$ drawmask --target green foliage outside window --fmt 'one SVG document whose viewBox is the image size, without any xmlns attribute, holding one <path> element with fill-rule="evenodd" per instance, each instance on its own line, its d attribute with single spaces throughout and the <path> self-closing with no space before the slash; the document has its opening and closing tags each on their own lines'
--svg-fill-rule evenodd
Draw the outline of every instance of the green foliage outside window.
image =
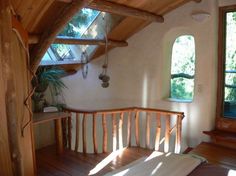
<svg viewBox="0 0 236 176">
<path fill-rule="evenodd" d="M 178 99 L 183 100 L 191 100 L 193 99 L 194 91 L 194 85 L 195 63 L 195 44 L 194 37 L 190 35 L 185 35 L 178 37 L 175 41 L 172 49 L 171 76 L 171 83 L 170 98 Z"/>
<path fill-rule="evenodd" d="M 236 101 L 236 12 L 228 12 L 226 16 L 226 50 L 225 55 L 226 59 L 225 66 L 225 101 Z"/>
</svg>

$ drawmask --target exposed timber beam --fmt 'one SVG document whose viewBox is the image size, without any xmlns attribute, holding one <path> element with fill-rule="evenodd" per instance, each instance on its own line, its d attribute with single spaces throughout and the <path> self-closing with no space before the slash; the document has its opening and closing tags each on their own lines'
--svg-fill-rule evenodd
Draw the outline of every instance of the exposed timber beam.
<svg viewBox="0 0 236 176">
<path fill-rule="evenodd" d="M 30 53 L 31 63 L 31 68 L 35 73 L 36 71 L 41 59 L 47 50 L 51 43 L 53 43 L 53 42 L 57 35 L 62 29 L 67 22 L 72 19 L 73 16 L 84 7 L 89 6 L 87 5 L 93 1 L 91 0 L 73 0 L 72 2 L 67 5 L 53 23 L 48 27 L 43 31 L 45 31 L 40 38 L 39 43 L 34 46 Z"/>
<path fill-rule="evenodd" d="M 194 2 L 199 3 L 203 0 L 193 0 Z"/>
<path fill-rule="evenodd" d="M 102 39 L 88 39 L 72 38 L 62 37 L 58 37 L 52 42 L 55 44 L 61 44 L 78 45 L 100 45 L 104 46 L 106 43 L 106 41 Z M 109 46 L 118 47 L 123 47 L 128 46 L 128 43 L 126 41 L 108 40 L 108 44 Z M 39 41 L 39 37 L 36 35 L 30 35 L 29 39 L 29 43 L 32 44 L 37 44 Z"/>
<path fill-rule="evenodd" d="M 94 0 L 94 1 L 90 3 L 87 7 L 92 9 L 110 13 L 117 14 L 119 15 L 132 17 L 141 19 L 146 20 L 158 22 L 164 22 L 164 20 L 163 16 L 157 14 L 142 10 L 130 7 L 116 3 L 107 1 L 105 0 Z M 60 2 L 70 3 L 73 1 L 71 0 L 56 0 Z"/>
<path fill-rule="evenodd" d="M 163 16 L 159 15 L 153 13 L 138 9 L 130 7 L 116 3 L 104 0 L 95 0 L 89 4 L 88 7 L 89 8 L 96 10 L 97 10 L 110 13 L 117 14 L 119 15 L 132 17 L 141 19 L 146 20 L 157 22 L 164 22 L 164 20 Z"/>
<path fill-rule="evenodd" d="M 75 39 L 71 38 L 57 37 L 54 41 L 55 44 L 63 44 L 80 45 L 105 45 L 106 43 L 106 41 L 101 39 Z M 108 40 L 108 45 L 118 47 L 123 47 L 128 46 L 128 43 L 125 41 Z"/>
<path fill-rule="evenodd" d="M 56 1 L 67 3 L 71 3 L 73 1 L 71 0 L 58 0 Z"/>
</svg>

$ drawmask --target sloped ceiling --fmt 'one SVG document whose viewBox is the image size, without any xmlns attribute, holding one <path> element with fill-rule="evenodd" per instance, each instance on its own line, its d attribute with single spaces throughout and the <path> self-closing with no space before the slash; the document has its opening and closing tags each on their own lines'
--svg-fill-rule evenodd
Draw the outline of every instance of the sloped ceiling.
<svg viewBox="0 0 236 176">
<path fill-rule="evenodd" d="M 57 19 L 60 14 L 73 0 L 12 0 L 12 4 L 13 10 L 18 17 L 18 18 L 30 35 L 35 34 L 39 36 L 43 34 L 53 22 Z M 160 15 L 164 15 L 174 9 L 180 6 L 194 0 L 108 0 L 112 2 L 139 9 L 154 13 Z M 122 21 L 108 34 L 109 39 L 118 40 L 126 40 L 134 34 L 142 29 L 147 26 L 151 22 L 131 17 L 124 17 Z M 101 45 L 94 54 L 92 58 L 96 58 L 104 53 L 104 49 Z M 30 53 L 31 51 L 34 46 L 30 46 Z M 198 2 L 200 0 L 195 0 L 193 1 Z"/>
</svg>

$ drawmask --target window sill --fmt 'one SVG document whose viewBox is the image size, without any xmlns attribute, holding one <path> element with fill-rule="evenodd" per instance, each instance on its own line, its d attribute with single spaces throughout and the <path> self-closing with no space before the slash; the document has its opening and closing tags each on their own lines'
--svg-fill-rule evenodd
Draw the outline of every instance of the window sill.
<svg viewBox="0 0 236 176">
<path fill-rule="evenodd" d="M 172 98 L 166 98 L 167 101 L 181 103 L 191 103 L 194 101 L 192 100 L 178 99 Z"/>
</svg>

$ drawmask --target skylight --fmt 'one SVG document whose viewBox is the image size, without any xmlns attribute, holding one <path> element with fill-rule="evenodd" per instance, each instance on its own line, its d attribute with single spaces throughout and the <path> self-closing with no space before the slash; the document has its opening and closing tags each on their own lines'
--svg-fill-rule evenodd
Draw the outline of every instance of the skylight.
<svg viewBox="0 0 236 176">
<path fill-rule="evenodd" d="M 100 13 L 100 12 L 95 10 L 84 8 L 82 10 L 75 15 L 72 19 L 58 35 L 58 36 L 62 37 L 71 38 L 86 38 L 86 36 L 90 38 L 95 38 L 94 31 L 92 33 L 88 31 L 94 22 L 98 17 Z M 80 58 L 79 59 L 78 53 L 80 53 L 78 46 L 72 45 L 56 44 L 52 44 L 45 55 L 44 56 L 40 64 L 43 65 L 63 64 L 66 63 L 74 63 L 78 62 Z M 89 47 L 83 46 L 83 50 Z M 96 26 L 95 29 L 92 29 L 96 31 Z"/>
</svg>

